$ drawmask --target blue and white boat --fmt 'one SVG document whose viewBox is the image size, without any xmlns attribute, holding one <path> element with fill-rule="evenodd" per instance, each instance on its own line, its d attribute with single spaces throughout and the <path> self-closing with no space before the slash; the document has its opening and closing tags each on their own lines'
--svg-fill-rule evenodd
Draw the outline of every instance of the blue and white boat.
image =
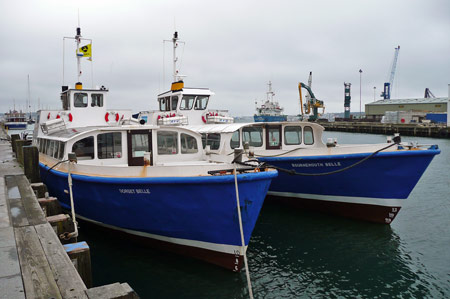
<svg viewBox="0 0 450 299">
<path fill-rule="evenodd" d="M 233 118 L 229 115 L 227 110 L 209 109 L 210 100 L 214 94 L 209 88 L 201 88 L 185 87 L 183 79 L 186 76 L 180 75 L 177 66 L 178 58 L 176 52 L 178 45 L 181 41 L 179 41 L 178 32 L 175 32 L 172 39 L 173 49 L 173 82 L 169 91 L 157 95 L 159 110 L 143 111 L 137 115 L 137 119 L 149 124 L 178 126 L 191 125 L 214 124 L 226 124 L 233 123 Z"/>
<path fill-rule="evenodd" d="M 218 125 L 187 126 L 191 129 L 207 136 L 214 136 L 215 143 L 209 145 L 208 153 L 213 160 L 225 162 L 231 160 L 230 154 L 237 148 L 244 149 L 246 160 L 258 160 L 279 169 L 279 176 L 272 181 L 268 194 L 271 199 L 295 206 L 309 208 L 328 213 L 369 221 L 389 224 L 393 221 L 411 192 L 425 171 L 435 155 L 441 153 L 437 145 L 421 145 L 399 141 L 399 137 L 387 139 L 389 143 L 340 145 L 336 139 L 330 138 L 325 144 L 322 140 L 323 127 L 316 123 L 306 122 L 283 122 L 279 123 L 257 123 Z"/>
<path fill-rule="evenodd" d="M 4 115 L 5 121 L 4 123 L 5 129 L 12 130 L 23 130 L 27 128 L 27 122 L 26 115 L 23 111 L 18 111 L 14 109 L 15 110 L 11 110 Z"/>
<path fill-rule="evenodd" d="M 256 108 L 257 113 L 254 116 L 254 122 L 274 122 L 287 121 L 287 115 L 284 115 L 283 112 L 284 108 L 281 107 L 278 102 L 273 99 L 275 94 L 272 90 L 272 84 L 269 80 L 268 86 L 268 90 L 266 93 L 267 96 L 265 101 L 260 106 Z M 257 102 L 254 103 L 257 104 Z"/>
<path fill-rule="evenodd" d="M 107 109 L 107 89 L 103 87 L 92 89 L 84 89 L 81 83 L 77 83 L 75 88 L 63 87 L 61 98 L 63 109 L 55 111 L 38 111 L 33 143 L 39 148 L 39 163 L 42 179 L 52 196 L 56 196 L 65 209 L 73 208 L 77 217 L 103 227 L 127 234 L 161 248 L 207 261 L 235 271 L 240 270 L 245 252 L 272 179 L 277 176 L 277 171 L 237 166 L 233 163 L 209 161 L 202 149 L 201 135 L 184 127 L 142 124 L 132 118 L 131 110 Z M 76 38 L 78 49 L 81 39 L 81 34 L 78 28 Z M 76 154 L 76 163 L 69 161 L 70 152 Z M 241 240 L 241 230 L 244 237 L 244 245 Z M 236 204 L 238 194 L 240 205 Z M 241 215 L 242 226 L 238 223 Z"/>
</svg>

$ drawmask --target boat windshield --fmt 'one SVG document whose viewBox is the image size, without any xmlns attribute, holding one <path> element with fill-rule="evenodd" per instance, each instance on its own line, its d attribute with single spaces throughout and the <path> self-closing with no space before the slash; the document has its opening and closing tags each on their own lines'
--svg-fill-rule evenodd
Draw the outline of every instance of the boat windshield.
<svg viewBox="0 0 450 299">
<path fill-rule="evenodd" d="M 195 110 L 205 110 L 207 106 L 209 97 L 207 96 L 197 96 L 196 99 L 195 106 Z"/>
<path fill-rule="evenodd" d="M 195 95 L 184 95 L 181 101 L 180 106 L 180 110 L 190 110 L 192 109 L 195 98 Z"/>
</svg>

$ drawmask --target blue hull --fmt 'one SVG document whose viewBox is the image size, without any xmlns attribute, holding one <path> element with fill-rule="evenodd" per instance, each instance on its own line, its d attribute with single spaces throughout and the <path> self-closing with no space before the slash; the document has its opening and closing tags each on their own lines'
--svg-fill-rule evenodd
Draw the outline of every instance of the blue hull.
<svg viewBox="0 0 450 299">
<path fill-rule="evenodd" d="M 185 246 L 195 246 L 195 242 L 204 242 L 210 244 L 240 246 L 241 242 L 236 203 L 234 179 L 234 175 L 182 178 L 178 177 L 158 178 L 126 178 L 94 177 L 73 174 L 73 189 L 75 208 L 77 215 L 105 226 L 150 238 L 154 237 L 165 242 L 171 242 L 166 238 L 174 238 L 183 241 Z M 276 172 L 245 173 L 238 175 L 238 182 L 245 243 L 248 244 L 271 181 L 277 174 Z M 67 193 L 68 188 L 67 173 L 52 170 L 47 173 L 48 167 L 40 164 L 42 177 L 49 190 L 50 194 L 57 197 L 64 208 L 70 209 L 70 199 Z M 224 262 L 218 261 L 210 261 L 228 268 L 234 268 L 235 255 L 231 255 L 232 260 Z M 211 250 L 208 246 L 202 249 Z"/>
<path fill-rule="evenodd" d="M 285 115 L 276 116 L 264 115 L 254 115 L 254 121 L 257 122 L 278 122 L 287 121 L 287 116 Z"/>
<path fill-rule="evenodd" d="M 441 152 L 437 149 L 397 152 L 381 152 L 364 162 L 354 167 L 339 173 L 321 176 L 307 176 L 293 175 L 280 171 L 278 177 L 274 179 L 270 187 L 269 194 L 279 200 L 303 207 L 317 209 L 322 211 L 375 222 L 388 223 L 392 222 L 401 207 L 401 201 L 407 198 L 432 160 L 435 155 Z M 324 173 L 340 169 L 352 165 L 370 154 L 348 154 L 340 155 L 301 157 L 266 157 L 258 159 L 272 165 L 285 169 L 294 170 L 299 173 Z"/>
<path fill-rule="evenodd" d="M 26 129 L 27 127 L 27 123 L 25 122 L 9 122 L 5 123 L 5 129 L 11 130 L 12 129 L 18 130 L 22 129 Z"/>
</svg>

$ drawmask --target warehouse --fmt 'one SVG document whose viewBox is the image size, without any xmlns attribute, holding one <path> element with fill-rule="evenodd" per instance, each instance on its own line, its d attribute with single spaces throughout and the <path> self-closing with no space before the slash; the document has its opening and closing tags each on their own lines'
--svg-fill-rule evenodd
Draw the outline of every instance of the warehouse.
<svg viewBox="0 0 450 299">
<path fill-rule="evenodd" d="M 380 121 L 387 111 L 401 111 L 427 113 L 447 113 L 448 97 L 441 97 L 439 98 L 423 98 L 401 99 L 384 99 L 370 103 L 365 105 L 365 113 L 367 119 L 376 120 Z"/>
</svg>

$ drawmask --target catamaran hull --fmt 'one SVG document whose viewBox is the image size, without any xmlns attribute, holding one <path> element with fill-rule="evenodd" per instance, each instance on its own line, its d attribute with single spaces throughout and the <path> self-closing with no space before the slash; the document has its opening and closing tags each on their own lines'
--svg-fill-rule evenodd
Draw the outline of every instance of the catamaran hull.
<svg viewBox="0 0 450 299">
<path fill-rule="evenodd" d="M 435 155 L 441 153 L 438 149 L 380 152 L 362 163 L 342 172 L 326 175 L 315 176 L 295 175 L 280 171 L 279 176 L 272 182 L 268 195 L 273 199 L 296 206 L 367 221 L 389 224 L 393 221 L 401 208 L 403 202 L 409 195 L 432 160 Z M 370 154 L 348 154 L 340 155 L 293 157 L 265 157 L 259 159 L 282 169 L 294 170 L 298 173 L 319 174 L 338 170 L 353 165 Z"/>
<path fill-rule="evenodd" d="M 138 178 L 99 177 L 73 174 L 73 194 L 76 214 L 81 218 L 99 225 L 125 233 L 171 251 L 201 259 L 238 272 L 242 263 L 242 249 L 236 202 L 234 175 L 216 176 L 182 177 Z M 238 185 L 245 243 L 247 247 L 271 181 L 278 173 L 268 172 L 238 174 Z M 51 194 L 57 197 L 64 208 L 70 209 L 70 203 L 67 173 L 53 170 L 48 171 L 48 167 L 40 164 L 42 177 Z"/>
</svg>

